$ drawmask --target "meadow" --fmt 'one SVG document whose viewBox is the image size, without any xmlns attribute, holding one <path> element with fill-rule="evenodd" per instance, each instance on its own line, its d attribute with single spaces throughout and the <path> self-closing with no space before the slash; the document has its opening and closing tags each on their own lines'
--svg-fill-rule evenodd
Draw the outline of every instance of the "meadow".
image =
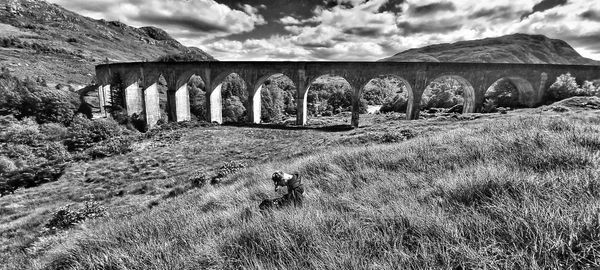
<svg viewBox="0 0 600 270">
<path fill-rule="evenodd" d="M 38 211 L 40 202 L 31 200 L 27 217 L 2 222 L 2 238 L 33 219 L 42 224 L 53 208 L 70 200 L 63 195 L 65 190 L 80 194 L 104 194 L 75 176 L 82 169 L 101 175 L 94 183 L 102 185 L 108 195 L 119 187 L 125 195 L 98 196 L 110 215 L 86 221 L 73 228 L 53 234 L 35 234 L 36 222 L 31 223 L 30 242 L 3 260 L 5 268 L 62 269 L 339 269 L 416 269 L 431 268 L 454 269 L 521 269 L 592 268 L 600 266 L 598 255 L 600 226 L 599 195 L 600 129 L 597 111 L 581 110 L 563 113 L 542 109 L 528 109 L 483 116 L 440 117 L 413 121 L 403 121 L 382 115 L 368 117 L 360 129 L 331 132 L 316 128 L 302 130 L 247 127 L 215 127 L 171 130 L 181 134 L 169 144 L 148 140 L 131 153 L 74 167 L 58 182 L 36 188 L 21 190 L 17 197 L 0 199 L 4 212 L 14 206 L 9 200 L 25 201 L 36 194 L 53 194 L 53 204 Z M 307 190 L 305 208 L 279 210 L 266 214 L 259 212 L 257 205 L 262 199 L 275 196 L 269 178 L 274 170 L 299 171 Z M 246 166 L 226 176 L 217 184 L 191 188 L 189 180 L 193 174 L 232 160 L 243 162 Z M 158 166 L 133 166 L 155 158 Z M 144 183 L 150 188 L 145 192 L 134 191 Z M 179 186 L 182 192 L 165 196 Z M 165 174 L 153 173 L 159 167 Z"/>
</svg>

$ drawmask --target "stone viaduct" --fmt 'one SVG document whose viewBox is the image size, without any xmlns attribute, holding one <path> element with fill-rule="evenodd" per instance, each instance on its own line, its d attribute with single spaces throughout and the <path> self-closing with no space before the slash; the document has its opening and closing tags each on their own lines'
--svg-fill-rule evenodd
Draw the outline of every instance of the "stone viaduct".
<svg viewBox="0 0 600 270">
<path fill-rule="evenodd" d="M 485 93 L 494 83 L 502 79 L 508 79 L 518 89 L 520 103 L 524 106 L 533 107 L 543 103 L 547 90 L 559 75 L 570 72 L 578 81 L 600 79 L 600 66 L 569 65 L 524 64 L 454 63 L 401 62 L 272 62 L 189 62 L 171 63 L 149 62 L 105 64 L 96 67 L 101 110 L 105 114 L 105 107 L 111 104 L 110 86 L 118 76 L 124 91 L 125 109 L 129 115 L 143 114 L 149 126 L 154 126 L 160 118 L 158 82 L 161 75 L 166 79 L 168 91 L 169 118 L 174 121 L 187 121 L 191 119 L 190 106 L 187 85 L 193 75 L 200 76 L 206 85 L 207 117 L 214 122 L 222 123 L 222 114 L 221 87 L 225 78 L 232 73 L 238 74 L 245 82 L 249 96 L 247 105 L 248 121 L 252 123 L 260 123 L 261 89 L 266 80 L 273 75 L 282 74 L 290 78 L 296 85 L 297 125 L 307 124 L 307 93 L 312 82 L 321 75 L 329 74 L 343 77 L 353 88 L 352 125 L 358 128 L 360 97 L 364 87 L 369 81 L 382 75 L 392 75 L 404 82 L 407 87 L 409 99 L 407 113 L 407 119 L 417 119 L 419 115 L 419 104 L 426 87 L 434 80 L 444 77 L 452 77 L 461 83 L 465 90 L 464 113 L 480 112 L 483 104 Z"/>
</svg>

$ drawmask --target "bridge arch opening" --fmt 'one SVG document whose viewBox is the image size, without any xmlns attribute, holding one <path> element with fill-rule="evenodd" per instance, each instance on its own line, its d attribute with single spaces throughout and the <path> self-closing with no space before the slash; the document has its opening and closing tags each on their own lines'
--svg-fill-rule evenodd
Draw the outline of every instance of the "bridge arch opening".
<svg viewBox="0 0 600 270">
<path fill-rule="evenodd" d="M 206 90 L 207 92 L 207 87 L 202 77 L 194 73 L 187 81 L 185 86 L 187 89 L 187 93 L 180 93 L 176 94 L 176 101 L 179 104 L 185 103 L 181 100 L 186 96 L 183 95 L 187 94 L 190 117 L 192 119 L 202 121 L 209 121 L 207 113 L 207 97 Z M 178 92 L 182 91 L 181 87 Z"/>
<path fill-rule="evenodd" d="M 244 79 L 236 73 L 228 73 L 216 80 L 214 86 L 209 95 L 210 118 L 211 122 L 224 123 L 238 123 L 245 122 L 247 115 L 248 94 L 247 85 Z"/>
<path fill-rule="evenodd" d="M 350 124 L 349 118 L 351 118 L 353 97 L 355 92 L 352 86 L 345 78 L 331 74 L 324 74 L 313 79 L 303 94 L 303 102 L 302 113 L 297 114 L 299 118 L 302 117 L 302 122 L 305 126 L 308 122 L 308 119 L 312 118 L 312 124 L 321 126 L 330 125 L 346 125 Z"/>
<path fill-rule="evenodd" d="M 412 87 L 407 80 L 397 75 L 388 74 L 386 75 L 381 75 L 371 80 L 365 85 L 361 94 L 361 98 L 367 102 L 367 114 L 388 113 L 399 113 L 406 114 L 409 102 L 412 98 Z"/>
<path fill-rule="evenodd" d="M 275 73 L 263 76 L 257 81 L 250 101 L 252 106 L 251 111 L 248 115 L 250 116 L 249 121 L 256 124 L 265 123 L 284 123 L 288 121 L 290 116 L 296 116 L 297 112 L 296 101 L 296 87 L 291 79 L 283 73 Z"/>
<path fill-rule="evenodd" d="M 475 92 L 474 88 L 468 80 L 458 75 L 445 75 L 437 78 L 429 84 L 422 94 L 419 104 L 419 108 L 429 113 L 445 112 L 464 113 L 473 113 L 475 110 Z"/>
<path fill-rule="evenodd" d="M 481 111 L 485 113 L 495 112 L 499 108 L 512 108 L 533 107 L 536 103 L 536 96 L 534 87 L 530 82 L 523 78 L 516 76 L 511 77 L 504 77 L 497 80 L 487 89 L 485 93 Z"/>
</svg>

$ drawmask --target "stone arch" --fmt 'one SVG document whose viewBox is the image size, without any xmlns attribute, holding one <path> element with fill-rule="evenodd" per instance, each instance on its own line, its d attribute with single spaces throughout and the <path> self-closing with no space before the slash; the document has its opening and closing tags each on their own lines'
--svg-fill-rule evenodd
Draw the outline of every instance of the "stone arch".
<svg viewBox="0 0 600 270">
<path fill-rule="evenodd" d="M 476 106 L 476 97 L 475 90 L 471 83 L 465 78 L 459 75 L 451 74 L 444 74 L 435 78 L 435 79 L 428 83 L 425 89 L 420 96 L 420 100 L 422 101 L 425 94 L 430 88 L 433 83 L 445 79 L 453 79 L 461 85 L 463 89 L 462 97 L 464 100 L 462 113 L 471 113 L 475 112 Z M 422 105 L 420 104 L 416 104 L 420 110 Z"/>
<path fill-rule="evenodd" d="M 284 76 L 291 80 L 292 77 L 284 73 L 280 72 L 270 72 L 265 75 L 261 76 L 256 82 L 253 87 L 249 98 L 250 105 L 249 106 L 248 120 L 250 123 L 259 124 L 262 122 L 262 96 L 261 96 L 264 84 L 269 79 L 275 76 Z"/>
<path fill-rule="evenodd" d="M 190 121 L 192 118 L 192 110 L 191 89 L 189 89 L 189 83 L 195 78 L 199 78 L 206 88 L 205 80 L 202 75 L 202 72 L 197 70 L 191 70 L 183 73 L 176 77 L 174 82 L 169 82 L 168 93 L 168 97 L 169 117 L 170 121 L 182 122 L 183 121 Z M 207 118 L 205 117 L 199 117 L 199 119 L 204 120 Z M 206 114 L 205 110 L 201 114 Z M 195 110 L 194 113 L 199 114 Z M 204 99 L 203 102 L 207 102 Z"/>
<path fill-rule="evenodd" d="M 303 100 L 297 104 L 302 104 L 302 106 L 298 108 L 299 111 L 297 115 L 298 118 L 297 123 L 301 123 L 302 125 L 306 125 L 308 121 L 308 95 L 312 86 L 316 81 L 325 76 L 338 77 L 343 79 L 345 83 L 349 85 L 352 91 L 354 92 L 353 86 L 348 79 L 343 76 L 339 75 L 335 73 L 325 73 L 309 78 L 305 89 L 298 89 L 299 93 L 299 97 Z M 353 93 L 353 98 L 355 98 L 354 95 Z"/>
<path fill-rule="evenodd" d="M 374 78 L 370 79 L 361 89 L 360 98 L 364 96 L 364 89 L 374 80 L 379 78 L 388 77 L 392 77 L 400 81 L 406 89 L 406 93 L 405 91 L 406 97 L 406 105 L 405 112 L 408 116 L 407 110 L 408 112 L 408 104 L 409 104 L 414 100 L 414 96 L 413 89 L 412 85 L 402 76 L 394 74 L 381 74 L 383 75 L 379 75 Z"/>
<path fill-rule="evenodd" d="M 228 76 L 235 74 L 241 78 L 246 94 L 248 93 L 248 85 L 247 81 L 240 76 L 238 72 L 232 71 L 228 71 L 220 74 L 212 81 L 212 85 L 210 88 L 210 92 L 207 92 L 207 98 L 208 104 L 207 108 L 208 112 L 208 117 L 211 122 L 216 122 L 220 124 L 224 123 L 223 112 L 223 100 L 222 96 L 223 92 L 223 85 Z M 244 109 L 247 113 L 248 104 L 244 104 Z"/>
<path fill-rule="evenodd" d="M 535 89 L 531 83 L 527 80 L 519 76 L 505 76 L 507 77 L 502 77 L 493 82 L 486 90 L 484 94 L 484 101 L 491 90 L 492 92 L 496 87 L 503 82 L 507 82 L 513 85 L 516 90 L 516 94 L 519 96 L 514 100 L 518 103 L 514 106 L 520 106 L 533 107 L 537 102 L 537 97 Z"/>
</svg>

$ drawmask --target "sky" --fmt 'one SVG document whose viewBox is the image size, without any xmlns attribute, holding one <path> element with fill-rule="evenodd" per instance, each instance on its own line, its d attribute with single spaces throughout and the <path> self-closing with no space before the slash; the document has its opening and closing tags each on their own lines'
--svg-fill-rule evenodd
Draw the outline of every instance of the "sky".
<svg viewBox="0 0 600 270">
<path fill-rule="evenodd" d="M 220 60 L 328 60 L 371 61 L 378 60 L 408 49 L 434 44 L 493 37 L 516 33 L 539 34 L 568 41 L 582 56 L 600 60 L 600 0 L 93 0 L 49 0 L 70 10 L 96 19 L 115 20 L 137 27 L 150 25 L 164 29 L 172 36 L 185 45 L 198 47 Z"/>
</svg>

